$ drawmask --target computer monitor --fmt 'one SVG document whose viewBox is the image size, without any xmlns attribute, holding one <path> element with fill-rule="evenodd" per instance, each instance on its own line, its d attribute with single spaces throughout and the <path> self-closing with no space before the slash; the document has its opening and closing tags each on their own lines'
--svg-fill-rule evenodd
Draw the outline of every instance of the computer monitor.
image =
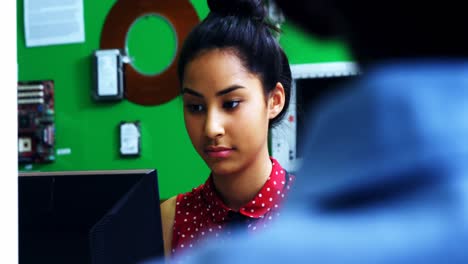
<svg viewBox="0 0 468 264">
<path fill-rule="evenodd" d="M 302 163 L 303 149 L 306 138 L 306 123 L 309 119 L 309 116 L 315 114 L 316 107 L 327 97 L 343 89 L 342 83 L 350 81 L 361 73 L 358 66 L 352 62 L 329 62 L 327 63 L 321 63 L 299 64 L 291 65 L 292 80 L 290 104 L 283 120 L 271 130 L 271 144 L 272 156 L 277 159 L 284 169 L 292 173 L 297 172 Z"/>
<path fill-rule="evenodd" d="M 159 200 L 156 178 L 149 174 L 145 176 L 136 184 L 132 188 L 127 194 L 119 200 L 107 214 L 92 227 L 90 235 L 92 264 L 137 264 L 150 259 L 162 258 L 164 255 L 164 248 Z"/>
<path fill-rule="evenodd" d="M 163 254 L 163 247 L 159 205 L 159 195 L 156 170 L 112 170 L 108 171 L 72 171 L 58 172 L 20 173 L 18 178 L 19 230 L 19 264 L 38 263 L 81 263 L 91 263 L 94 259 L 93 254 L 98 248 L 92 248 L 92 240 L 100 236 L 92 236 L 92 229 L 114 209 L 116 205 L 123 205 L 129 197 L 129 193 L 135 193 L 135 189 L 142 190 L 142 185 L 147 189 L 143 195 L 135 195 L 139 198 L 147 198 L 148 200 L 138 206 L 140 212 L 151 211 L 154 222 L 150 223 L 146 218 L 139 222 L 140 228 L 147 228 L 154 237 L 142 237 L 142 244 L 147 243 L 149 238 L 154 245 L 154 254 Z M 135 219 L 131 218 L 127 226 L 129 231 L 135 225 Z M 132 198 L 130 202 L 134 204 Z"/>
</svg>

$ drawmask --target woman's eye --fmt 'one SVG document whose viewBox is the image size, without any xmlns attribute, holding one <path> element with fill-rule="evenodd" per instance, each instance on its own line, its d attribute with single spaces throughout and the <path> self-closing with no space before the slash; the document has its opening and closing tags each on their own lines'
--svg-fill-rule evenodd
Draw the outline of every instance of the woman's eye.
<svg viewBox="0 0 468 264">
<path fill-rule="evenodd" d="M 194 113 L 198 113 L 204 111 L 204 109 L 203 105 L 199 104 L 186 104 L 186 108 L 187 108 L 189 112 Z"/>
<path fill-rule="evenodd" d="M 223 105 L 224 108 L 227 109 L 233 109 L 237 107 L 240 103 L 240 101 L 228 101 L 230 102 L 225 102 Z"/>
</svg>

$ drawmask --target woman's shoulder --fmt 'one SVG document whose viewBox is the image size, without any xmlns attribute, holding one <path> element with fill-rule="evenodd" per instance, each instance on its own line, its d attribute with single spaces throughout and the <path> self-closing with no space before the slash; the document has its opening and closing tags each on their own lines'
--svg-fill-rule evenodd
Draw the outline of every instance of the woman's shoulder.
<svg viewBox="0 0 468 264">
<path fill-rule="evenodd" d="M 200 198 L 204 184 L 203 184 L 195 188 L 191 191 L 173 196 L 160 204 L 163 232 L 165 252 L 166 256 L 169 256 L 173 245 L 173 243 L 177 243 L 178 237 L 173 237 L 173 233 L 179 224 L 180 225 L 181 221 L 175 221 L 178 219 L 177 215 L 181 215 L 182 212 L 192 209 L 191 202 Z M 179 214 L 176 214 L 176 211 L 179 211 Z"/>
<path fill-rule="evenodd" d="M 175 207 L 178 194 L 166 200 L 160 204 L 162 214 L 166 214 L 170 212 L 175 210 Z"/>
<path fill-rule="evenodd" d="M 173 223 L 175 216 L 176 207 L 177 195 L 168 199 L 160 204 L 161 214 L 161 218 L 163 226 L 167 229 L 171 229 L 173 225 Z"/>
<path fill-rule="evenodd" d="M 173 196 L 160 204 L 161 212 L 161 218 L 163 233 L 164 244 L 165 254 L 166 256 L 170 256 L 170 253 L 172 241 L 172 231 L 174 223 L 175 212 L 176 208 L 176 202 L 177 196 Z"/>
</svg>

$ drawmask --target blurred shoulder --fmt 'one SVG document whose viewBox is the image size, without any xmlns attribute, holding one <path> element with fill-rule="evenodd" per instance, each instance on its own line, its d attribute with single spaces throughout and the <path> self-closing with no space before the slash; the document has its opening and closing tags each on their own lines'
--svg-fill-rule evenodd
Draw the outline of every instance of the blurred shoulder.
<svg viewBox="0 0 468 264">
<path fill-rule="evenodd" d="M 176 205 L 177 196 L 173 196 L 165 201 L 160 205 L 161 211 L 161 218 L 165 252 L 166 257 L 170 256 L 170 252 L 172 243 L 172 231 L 174 224 Z"/>
</svg>

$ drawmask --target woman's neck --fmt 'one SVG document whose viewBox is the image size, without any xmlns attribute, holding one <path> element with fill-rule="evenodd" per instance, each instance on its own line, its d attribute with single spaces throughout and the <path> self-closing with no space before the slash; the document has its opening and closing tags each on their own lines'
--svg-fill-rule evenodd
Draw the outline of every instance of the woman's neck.
<svg viewBox="0 0 468 264">
<path fill-rule="evenodd" d="M 262 152 L 255 161 L 244 168 L 240 171 L 230 175 L 213 175 L 213 179 L 215 187 L 224 203 L 230 208 L 237 211 L 248 202 L 253 199 L 263 186 L 269 177 L 272 170 L 272 165 L 267 148 L 266 151 L 262 151 Z"/>
</svg>

